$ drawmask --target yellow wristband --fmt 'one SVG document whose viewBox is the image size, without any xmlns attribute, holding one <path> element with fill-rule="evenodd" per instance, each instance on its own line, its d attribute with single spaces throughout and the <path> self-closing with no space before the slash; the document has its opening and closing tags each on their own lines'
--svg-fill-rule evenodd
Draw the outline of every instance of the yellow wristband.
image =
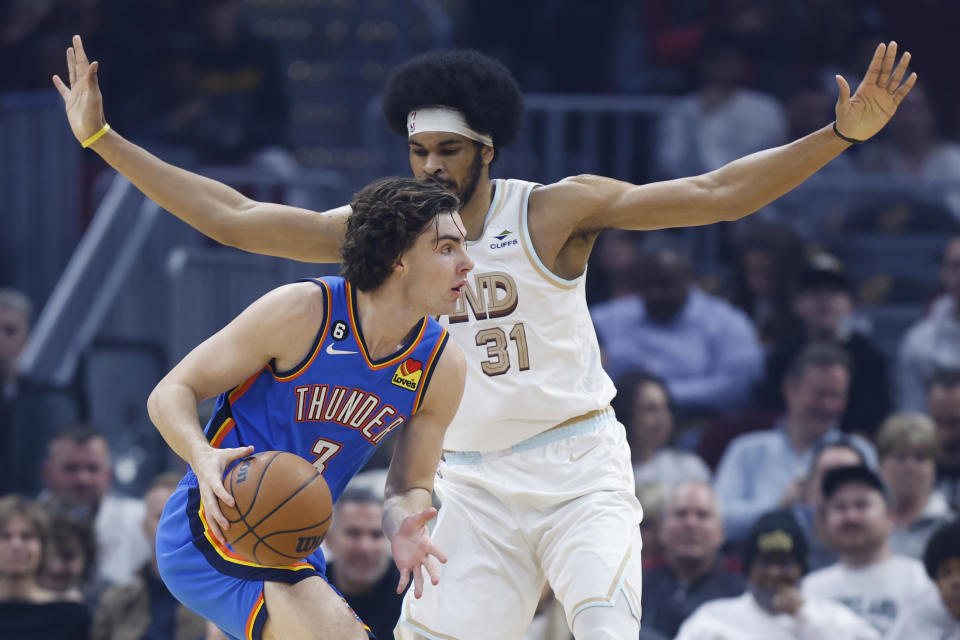
<svg viewBox="0 0 960 640">
<path fill-rule="evenodd" d="M 110 124 L 104 124 L 104 126 L 98 131 L 82 142 L 81 144 L 84 149 L 88 147 L 97 141 L 110 130 Z"/>
</svg>

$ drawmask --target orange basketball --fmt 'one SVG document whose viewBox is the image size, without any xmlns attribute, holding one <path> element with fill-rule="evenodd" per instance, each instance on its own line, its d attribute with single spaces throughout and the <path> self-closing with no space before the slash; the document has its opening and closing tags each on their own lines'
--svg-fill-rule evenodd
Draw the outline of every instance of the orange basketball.
<svg viewBox="0 0 960 640">
<path fill-rule="evenodd" d="M 332 498 L 325 480 L 313 465 L 295 454 L 277 451 L 264 451 L 243 459 L 231 468 L 224 480 L 224 485 L 234 498 L 236 507 L 230 507 L 219 501 L 220 510 L 232 526 L 224 533 L 231 547 L 249 561 L 268 566 L 285 566 L 301 560 L 315 551 L 323 540 L 330 523 L 332 508 Z"/>
</svg>

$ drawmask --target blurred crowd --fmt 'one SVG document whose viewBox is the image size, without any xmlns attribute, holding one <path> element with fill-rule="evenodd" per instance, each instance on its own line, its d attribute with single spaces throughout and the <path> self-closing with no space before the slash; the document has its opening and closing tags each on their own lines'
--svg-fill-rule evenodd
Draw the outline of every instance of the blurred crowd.
<svg viewBox="0 0 960 640">
<path fill-rule="evenodd" d="M 831 122 L 837 72 L 854 84 L 875 43 L 893 37 L 913 53 L 921 80 L 883 133 L 831 163 L 813 181 L 876 178 L 906 191 L 798 191 L 742 223 L 722 226 L 719 260 L 706 266 L 678 234 L 608 231 L 601 235 L 589 269 L 591 311 L 608 370 L 617 387 L 616 412 L 628 433 L 644 520 L 643 639 L 736 638 L 743 627 L 778 638 L 960 638 L 960 262 L 960 123 L 948 52 L 960 6 L 947 1 L 701 0 L 475 2 L 423 3 L 453 21 L 455 45 L 477 47 L 505 61 L 527 92 L 670 95 L 678 101 L 652 130 L 648 179 L 705 173 L 743 155 L 792 140 Z M 88 419 L 87 400 L 73 388 L 56 388 L 18 373 L 17 360 L 30 334 L 36 304 L 0 275 L 0 604 L 0 627 L 18 638 L 176 639 L 215 638 L 217 633 L 175 601 L 158 578 L 152 544 L 160 512 L 183 471 L 175 466 L 156 477 L 143 495 L 125 495 L 114 487 L 113 443 Z M 50 75 L 63 72 L 63 51 L 71 35 L 79 32 L 104 66 L 104 89 L 112 125 L 132 139 L 189 153 L 200 163 L 266 166 L 281 174 L 291 168 L 289 76 L 283 44 L 252 29 L 248 10 L 268 0 L 15 0 L 0 4 L 0 55 L 13 63 L 0 80 L 0 92 L 48 90 Z M 394 591 L 398 577 L 380 521 L 384 473 L 391 452 L 387 445 L 339 501 L 327 541 L 330 580 L 380 638 L 389 638 L 401 604 Z M 558 640 L 570 635 L 548 589 L 526 640 Z M 880 311 L 906 306 L 918 310 L 912 322 L 884 328 Z"/>
</svg>

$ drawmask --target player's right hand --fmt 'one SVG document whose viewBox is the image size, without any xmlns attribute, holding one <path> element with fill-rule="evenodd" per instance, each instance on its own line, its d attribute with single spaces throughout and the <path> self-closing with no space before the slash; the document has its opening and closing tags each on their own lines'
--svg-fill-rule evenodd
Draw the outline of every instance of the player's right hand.
<svg viewBox="0 0 960 640">
<path fill-rule="evenodd" d="M 224 473 L 231 463 L 253 454 L 254 446 L 220 449 L 208 446 L 191 457 L 190 464 L 197 478 L 206 522 L 211 534 L 226 545 L 226 539 L 223 532 L 229 529 L 229 523 L 221 511 L 218 499 L 230 506 L 234 506 L 234 500 L 223 484 Z"/>
<path fill-rule="evenodd" d="M 97 76 L 98 62 L 89 62 L 79 35 L 73 35 L 73 46 L 67 49 L 66 53 L 69 87 L 55 74 L 52 79 L 55 86 L 64 100 L 69 123 L 75 137 L 81 142 L 98 132 L 106 123 L 103 111 L 102 97 L 98 84 Z"/>
</svg>

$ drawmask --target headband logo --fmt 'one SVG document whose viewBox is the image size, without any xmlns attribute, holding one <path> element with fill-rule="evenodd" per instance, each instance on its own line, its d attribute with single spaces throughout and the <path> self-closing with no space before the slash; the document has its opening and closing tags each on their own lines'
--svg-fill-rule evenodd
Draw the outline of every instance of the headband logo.
<svg viewBox="0 0 960 640">
<path fill-rule="evenodd" d="M 415 122 L 417 111 L 413 111 L 409 113 L 408 122 L 408 130 L 410 135 L 414 134 L 416 130 Z"/>
</svg>

